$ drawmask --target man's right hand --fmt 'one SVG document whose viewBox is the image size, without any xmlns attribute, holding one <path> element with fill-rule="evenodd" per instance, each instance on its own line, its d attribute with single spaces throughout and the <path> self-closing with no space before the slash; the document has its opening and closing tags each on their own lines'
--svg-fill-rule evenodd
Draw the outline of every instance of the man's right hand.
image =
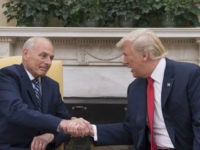
<svg viewBox="0 0 200 150">
<path fill-rule="evenodd" d="M 70 134 L 75 137 L 77 137 L 92 136 L 93 134 L 93 129 L 91 123 L 86 120 L 82 118 L 73 118 L 70 120 L 62 120 L 59 125 L 60 130 L 63 130 L 65 134 Z"/>
<path fill-rule="evenodd" d="M 54 135 L 50 133 L 47 133 L 37 136 L 34 137 L 31 144 L 31 150 L 45 150 L 47 145 L 53 141 L 54 137 Z"/>
</svg>

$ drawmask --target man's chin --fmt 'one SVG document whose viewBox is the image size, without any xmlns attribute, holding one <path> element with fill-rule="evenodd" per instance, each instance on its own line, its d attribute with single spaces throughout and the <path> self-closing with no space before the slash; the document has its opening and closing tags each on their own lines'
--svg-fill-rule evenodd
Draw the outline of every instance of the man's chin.
<svg viewBox="0 0 200 150">
<path fill-rule="evenodd" d="M 132 71 L 132 75 L 134 78 L 139 77 L 134 73 Z"/>
<path fill-rule="evenodd" d="M 46 75 L 47 73 L 47 71 L 43 72 L 42 72 L 38 75 L 42 77 Z"/>
</svg>

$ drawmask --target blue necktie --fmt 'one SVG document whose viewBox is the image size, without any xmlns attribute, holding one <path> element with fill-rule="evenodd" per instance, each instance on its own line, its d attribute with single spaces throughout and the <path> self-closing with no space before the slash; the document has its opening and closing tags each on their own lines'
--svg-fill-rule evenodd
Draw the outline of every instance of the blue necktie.
<svg viewBox="0 0 200 150">
<path fill-rule="evenodd" d="M 41 99 L 40 86 L 39 80 L 36 78 L 33 80 L 32 81 L 33 85 L 34 84 L 33 88 L 36 96 L 37 98 L 37 103 L 39 107 L 39 110 L 41 110 Z"/>
</svg>

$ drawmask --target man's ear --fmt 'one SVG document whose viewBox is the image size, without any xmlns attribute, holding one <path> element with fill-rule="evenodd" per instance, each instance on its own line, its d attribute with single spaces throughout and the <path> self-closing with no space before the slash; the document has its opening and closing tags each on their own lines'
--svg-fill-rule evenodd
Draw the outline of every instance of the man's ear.
<svg viewBox="0 0 200 150">
<path fill-rule="evenodd" d="M 28 57 L 29 53 L 29 50 L 25 48 L 26 49 L 23 49 L 22 53 L 23 59 L 27 59 L 29 56 Z"/>
<path fill-rule="evenodd" d="M 23 56 L 26 56 L 28 52 L 28 49 L 24 48 L 26 49 L 23 49 L 22 54 L 23 52 Z"/>
<path fill-rule="evenodd" d="M 144 61 L 147 61 L 149 58 L 149 53 L 145 51 L 142 56 Z"/>
</svg>

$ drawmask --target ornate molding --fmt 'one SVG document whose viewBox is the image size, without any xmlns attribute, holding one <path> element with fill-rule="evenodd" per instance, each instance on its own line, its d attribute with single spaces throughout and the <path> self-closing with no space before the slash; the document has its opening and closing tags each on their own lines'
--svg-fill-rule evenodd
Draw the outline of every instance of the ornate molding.
<svg viewBox="0 0 200 150">
<path fill-rule="evenodd" d="M 86 54 L 94 58 L 95 59 L 102 61 L 109 61 L 120 58 L 122 55 L 122 54 L 121 50 L 119 50 L 115 48 L 111 45 L 109 46 L 105 46 L 101 45 L 96 47 L 91 45 L 90 47 L 89 45 L 86 49 Z"/>
<path fill-rule="evenodd" d="M 198 45 L 198 63 L 200 66 L 200 38 L 196 40 L 196 42 Z"/>
<path fill-rule="evenodd" d="M 174 44 L 174 43 L 177 44 L 196 44 L 196 39 L 190 38 L 166 38 L 161 40 L 165 43 L 169 43 Z"/>
<path fill-rule="evenodd" d="M 121 50 L 117 49 L 115 45 L 120 38 L 131 31 L 137 28 L 84 28 L 70 27 L 71 28 L 56 27 L 0 27 L 0 37 L 1 47 L 2 54 L 7 55 L 15 55 L 21 53 L 21 48 L 23 44 L 27 37 L 34 36 L 43 36 L 48 37 L 52 40 L 56 50 L 56 58 L 54 59 L 59 59 L 63 60 L 64 65 L 122 65 L 122 59 L 123 59 Z M 200 63 L 200 45 L 200 28 L 150 28 L 156 32 L 163 42 L 166 48 L 169 52 L 169 56 L 174 59 L 182 61 L 187 61 L 196 63 Z M 9 53 L 6 52 L 9 51 Z"/>
<path fill-rule="evenodd" d="M 12 38 L 3 36 L 1 37 L 0 38 L 0 42 L 13 43 L 15 42 L 15 38 Z"/>
<path fill-rule="evenodd" d="M 92 38 L 96 37 L 101 38 L 118 38 L 123 37 L 123 36 L 131 31 L 137 29 L 135 28 L 88 28 L 68 27 L 19 27 L 0 27 L 0 36 L 15 37 L 25 37 L 36 36 L 55 37 L 76 38 L 85 38 L 87 37 Z M 152 30 L 156 32 L 159 37 L 164 38 L 200 38 L 200 28 L 151 28 Z"/>
</svg>

